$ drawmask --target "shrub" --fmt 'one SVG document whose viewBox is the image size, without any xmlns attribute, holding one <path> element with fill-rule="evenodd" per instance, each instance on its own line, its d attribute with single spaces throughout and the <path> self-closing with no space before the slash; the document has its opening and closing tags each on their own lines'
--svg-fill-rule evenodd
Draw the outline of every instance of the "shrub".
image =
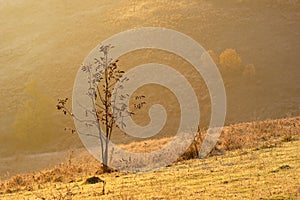
<svg viewBox="0 0 300 200">
<path fill-rule="evenodd" d="M 236 50 L 232 49 L 227 49 L 223 51 L 219 57 L 219 62 L 220 66 L 226 70 L 228 70 L 232 72 L 236 72 L 241 70 L 241 59 Z"/>
</svg>

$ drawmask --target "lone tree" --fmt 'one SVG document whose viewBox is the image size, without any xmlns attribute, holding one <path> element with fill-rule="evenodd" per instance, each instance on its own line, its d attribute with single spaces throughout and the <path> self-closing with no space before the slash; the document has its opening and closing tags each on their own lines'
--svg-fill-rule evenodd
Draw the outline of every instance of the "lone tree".
<svg viewBox="0 0 300 200">
<path fill-rule="evenodd" d="M 87 111 L 97 116 L 96 123 L 98 127 L 99 133 L 98 139 L 100 140 L 103 169 L 104 172 L 110 172 L 108 165 L 108 152 L 109 142 L 113 133 L 113 129 L 126 126 L 122 119 L 125 117 L 130 117 L 135 114 L 136 110 L 142 109 L 146 102 L 144 101 L 145 97 L 144 95 L 135 97 L 134 109 L 130 110 L 127 104 L 115 105 L 116 98 L 130 98 L 128 94 L 124 96 L 125 95 L 118 96 L 118 92 L 124 88 L 122 83 L 130 80 L 126 77 L 123 77 L 125 71 L 121 70 L 117 60 L 112 60 L 109 56 L 109 50 L 114 47 L 110 45 L 104 45 L 99 48 L 101 55 L 100 57 L 94 59 L 94 65 L 83 65 L 80 69 L 88 75 L 88 83 L 90 86 L 86 94 L 90 97 L 94 105 L 94 109 Z M 57 109 L 62 111 L 66 115 L 72 116 L 76 120 L 82 121 L 69 110 L 66 105 L 69 98 L 59 99 L 58 98 Z M 87 125 L 95 125 L 90 122 L 86 122 Z M 89 136 L 89 133 L 78 133 Z M 76 131 L 72 129 L 72 134 Z M 101 131 L 101 127 L 103 127 L 103 132 Z"/>
</svg>

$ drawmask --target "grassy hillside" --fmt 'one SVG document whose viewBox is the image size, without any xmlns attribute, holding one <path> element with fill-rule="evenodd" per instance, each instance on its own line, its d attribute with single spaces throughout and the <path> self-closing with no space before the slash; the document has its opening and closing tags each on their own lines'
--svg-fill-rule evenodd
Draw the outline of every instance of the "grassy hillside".
<svg viewBox="0 0 300 200">
<path fill-rule="evenodd" d="M 299 179 L 299 144 L 300 122 L 299 118 L 300 114 L 300 58 L 300 0 L 123 0 L 92 0 L 88 1 L 76 0 L 45 0 L 41 1 L 29 0 L 0 0 L 0 137 L 0 179 L 5 179 L 0 182 L 0 199 L 100 199 L 190 199 L 222 199 L 299 199 L 300 186 Z M 187 160 L 195 157 L 195 152 L 192 147 L 178 162 L 157 172 L 140 174 L 113 173 L 109 174 L 102 174 L 101 165 L 87 154 L 76 134 L 70 135 L 63 131 L 64 127 L 73 125 L 72 121 L 62 116 L 55 108 L 57 98 L 71 97 L 73 84 L 76 73 L 86 55 L 99 43 L 114 34 L 130 29 L 147 26 L 170 28 L 188 35 L 198 42 L 207 50 L 212 50 L 216 63 L 224 50 L 234 48 L 240 57 L 242 70 L 238 73 L 232 73 L 225 70 L 217 63 L 224 80 L 227 97 L 227 109 L 226 124 L 221 137 L 210 157 L 202 160 Z M 197 77 L 185 60 L 165 52 L 145 50 L 121 57 L 120 63 L 126 70 L 146 62 L 156 62 L 170 65 L 191 80 L 198 97 L 201 111 L 202 129 L 207 126 L 206 120 L 210 118 L 210 100 L 201 77 Z M 173 133 L 180 118 L 177 104 L 170 103 L 166 98 L 168 91 L 145 88 L 144 92 L 150 91 L 147 95 L 165 105 L 173 105 L 167 108 L 171 123 L 164 127 L 167 133 Z M 146 143 L 137 140 L 128 145 L 128 140 L 122 138 L 123 148 L 136 152 L 152 151 L 163 146 L 170 140 L 169 135 L 164 138 L 154 138 Z M 83 184 L 89 176 L 97 176 L 106 181 L 105 194 L 101 194 L 102 184 Z M 244 76 L 246 66 L 254 68 L 253 76 Z M 195 144 L 199 146 L 203 136 L 201 131 Z M 142 116 L 141 124 L 147 124 L 148 116 Z M 284 118 L 289 118 L 278 120 L 265 120 Z"/>
<path fill-rule="evenodd" d="M 26 184 L 27 189 L 12 193 L 0 194 L 1 199 L 84 199 L 176 199 L 298 199 L 300 196 L 300 183 L 299 179 L 300 169 L 300 162 L 299 149 L 300 141 L 288 142 L 276 147 L 253 150 L 254 149 L 246 149 L 230 152 L 225 155 L 199 160 L 191 160 L 178 163 L 153 173 L 131 174 L 118 173 L 106 174 L 99 176 L 106 182 L 104 195 L 102 195 L 102 183 L 92 184 L 84 184 L 86 177 L 75 177 L 73 181 L 69 183 L 62 183 L 58 180 L 41 184 L 34 183 Z M 14 182 L 18 183 L 17 178 Z"/>
<path fill-rule="evenodd" d="M 179 161 L 170 166 L 162 168 L 156 172 L 136 173 L 115 172 L 108 174 L 102 174 L 101 165 L 85 152 L 70 154 L 66 162 L 51 169 L 29 174 L 18 175 L 0 183 L 0 199 L 84 199 L 160 199 L 298 199 L 300 195 L 300 182 L 298 178 L 300 173 L 300 156 L 299 152 L 300 138 L 299 118 L 256 122 L 233 125 L 225 128 L 218 146 L 209 158 L 185 160 L 190 157 L 184 157 Z M 102 192 L 104 183 L 88 184 L 86 179 L 96 176 L 105 181 L 104 194 Z M 127 146 L 127 149 L 133 151 L 143 151 L 144 147 L 137 143 Z M 155 147 L 165 144 L 166 140 L 148 142 Z M 231 145 L 227 145 L 229 138 Z"/>
<path fill-rule="evenodd" d="M 100 42 L 113 34 L 130 29 L 147 26 L 156 26 L 170 28 L 187 34 L 204 46 L 207 50 L 211 49 L 219 55 L 223 51 L 228 48 L 236 49 L 242 59 L 243 64 L 253 64 L 256 69 L 256 76 L 254 80 L 248 81 L 243 77 L 225 76 L 228 104 L 227 124 L 231 123 L 289 116 L 299 115 L 299 67 L 300 63 L 298 57 L 300 50 L 299 40 L 300 4 L 297 0 L 290 1 L 246 0 L 231 0 L 227 1 L 215 0 L 154 1 L 150 0 L 137 1 L 129 0 L 122 1 L 114 0 L 61 2 L 57 0 L 36 1 L 2 0 L 0 7 L 0 85 L 1 89 L 0 132 L 1 143 L 0 152 L 7 155 L 19 150 L 41 151 L 47 146 L 44 150 L 51 151 L 65 148 L 74 142 L 70 141 L 65 143 L 66 139 L 62 137 L 65 124 L 72 124 L 54 111 L 55 100 L 60 97 L 70 97 L 75 75 L 85 56 Z M 46 143 L 36 142 L 36 148 L 31 149 L 32 143 L 15 139 L 26 125 L 30 136 L 37 137 Z M 41 90 L 37 98 L 45 99 L 34 106 L 26 107 L 35 97 L 26 91 L 27 84 L 36 81 L 36 90 Z M 40 127 L 36 128 L 32 121 L 39 115 L 43 116 L 39 120 Z M 178 60 L 171 58 L 170 66 L 176 65 Z M 24 119 L 24 115 L 32 116 L 20 124 L 20 120 Z M 165 55 L 157 56 L 157 62 L 162 61 Z M 43 109 L 53 107 L 53 112 Z M 123 62 L 130 64 L 130 59 Z M 142 62 L 144 57 L 139 57 Z M 77 139 L 76 144 L 80 144 Z"/>
</svg>

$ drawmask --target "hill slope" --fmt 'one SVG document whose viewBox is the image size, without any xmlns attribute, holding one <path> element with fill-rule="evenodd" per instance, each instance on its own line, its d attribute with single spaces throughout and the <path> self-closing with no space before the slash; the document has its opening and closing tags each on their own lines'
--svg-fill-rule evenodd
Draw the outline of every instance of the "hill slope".
<svg viewBox="0 0 300 200">
<path fill-rule="evenodd" d="M 299 68 L 300 36 L 299 32 L 300 22 L 300 1 L 236 0 L 223 1 L 219 0 L 152 1 L 148 0 L 139 1 L 125 0 L 127 1 L 107 0 L 82 2 L 78 0 L 71 3 L 63 2 L 56 0 L 37 1 L 2 0 L 0 7 L 0 22 L 1 26 L 0 39 L 0 86 L 1 90 L 0 131 L 1 143 L 0 152 L 7 153 L 12 143 L 17 143 L 11 151 L 24 150 L 39 151 L 48 145 L 51 150 L 63 149 L 71 143 L 65 143 L 66 139 L 62 137 L 65 124 L 72 124 L 54 111 L 55 100 L 60 97 L 70 97 L 75 75 L 81 63 L 90 50 L 102 41 L 112 35 L 133 28 L 149 26 L 156 26 L 170 28 L 189 35 L 204 46 L 207 50 L 212 49 L 219 55 L 224 49 L 231 48 L 236 49 L 240 55 L 244 64 L 253 64 L 256 68 L 257 74 L 254 82 L 241 82 L 241 78 L 226 86 L 228 101 L 228 108 L 227 123 L 232 123 L 271 118 L 280 118 L 289 115 L 299 115 L 299 97 L 300 85 Z M 36 149 L 31 149 L 33 141 L 27 142 L 23 140 L 16 142 L 16 137 L 22 133 L 22 126 L 16 121 L 24 119 L 23 126 L 27 127 L 29 136 L 38 138 L 44 142 L 38 141 Z M 36 90 L 41 89 L 41 94 L 35 96 L 27 92 L 27 82 L 36 81 Z M 48 99 L 26 109 L 26 105 L 37 98 Z M 38 129 L 32 122 L 40 115 Z M 230 82 L 235 77 L 224 77 L 225 81 Z M 53 112 L 46 112 L 45 108 L 53 108 Z M 25 120 L 23 115 L 32 117 Z"/>
<path fill-rule="evenodd" d="M 299 149 L 300 141 L 294 141 L 272 148 L 261 149 L 253 151 L 249 149 L 230 152 L 225 155 L 199 160 L 191 160 L 178 163 L 168 168 L 164 168 L 157 172 L 137 174 L 126 174 L 114 173 L 105 175 L 101 175 L 101 179 L 106 180 L 105 190 L 105 194 L 102 196 L 102 183 L 98 183 L 93 185 L 84 184 L 85 177 L 77 177 L 74 182 L 66 183 L 50 182 L 39 185 L 34 184 L 30 185 L 30 191 L 22 191 L 11 194 L 0 194 L 0 198 L 5 199 L 14 199 L 18 198 L 33 199 L 137 199 L 296 199 L 300 197 L 300 183 L 299 179 L 300 169 L 300 160 Z"/>
<path fill-rule="evenodd" d="M 300 138 L 300 117 L 288 119 L 263 121 L 233 125 L 224 128 L 218 147 L 219 156 L 213 156 L 203 159 L 182 160 L 155 172 L 141 173 L 130 173 L 116 172 L 109 174 L 103 174 L 100 163 L 93 158 L 85 151 L 74 152 L 68 156 L 67 161 L 50 169 L 28 174 L 18 175 L 4 181 L 0 181 L 0 199 L 14 199 L 18 198 L 33 199 L 107 199 L 218 199 L 296 199 L 300 197 L 300 156 L 299 152 Z M 91 184 L 85 184 L 87 178 L 96 176 L 106 181 L 105 191 L 102 195 L 103 183 Z M 131 151 L 141 152 L 145 149 L 141 142 L 122 146 Z M 168 139 L 163 139 L 156 141 L 148 141 L 149 148 L 157 148 L 166 143 Z M 44 154 L 37 158 L 42 159 Z"/>
</svg>

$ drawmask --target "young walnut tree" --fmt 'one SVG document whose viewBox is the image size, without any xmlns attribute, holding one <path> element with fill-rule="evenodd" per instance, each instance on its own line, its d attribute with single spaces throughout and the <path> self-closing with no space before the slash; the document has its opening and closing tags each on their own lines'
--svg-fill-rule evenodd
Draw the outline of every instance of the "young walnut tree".
<svg viewBox="0 0 300 200">
<path fill-rule="evenodd" d="M 88 126 L 97 126 L 99 133 L 97 137 L 100 141 L 100 148 L 102 157 L 103 169 L 104 172 L 109 172 L 110 170 L 108 166 L 108 149 L 109 142 L 113 133 L 113 129 L 126 126 L 123 120 L 126 117 L 130 117 L 135 114 L 134 111 L 142 109 L 146 102 L 144 101 L 145 97 L 144 95 L 134 97 L 135 102 L 133 110 L 129 110 L 128 105 L 122 103 L 118 105 L 114 104 L 118 98 L 123 100 L 131 97 L 127 94 L 122 96 L 117 93 L 124 89 L 123 83 L 130 80 L 126 77 L 123 77 L 125 71 L 121 70 L 117 60 L 109 59 L 109 51 L 114 47 L 110 45 L 104 45 L 99 48 L 101 55 L 100 57 L 94 59 L 94 63 L 89 65 L 84 65 L 80 68 L 87 75 L 89 87 L 86 95 L 88 95 L 94 105 L 94 109 L 90 110 L 86 110 L 86 114 L 90 113 L 96 116 L 97 122 L 85 121 L 80 119 L 71 112 L 66 105 L 69 98 L 62 99 L 58 99 L 57 109 L 62 111 L 65 115 L 69 115 L 76 120 L 83 122 Z M 89 133 L 77 133 L 88 136 L 95 137 L 95 135 L 89 135 Z M 71 129 L 73 134 L 76 130 Z M 101 131 L 101 127 L 103 128 L 103 132 Z"/>
</svg>

